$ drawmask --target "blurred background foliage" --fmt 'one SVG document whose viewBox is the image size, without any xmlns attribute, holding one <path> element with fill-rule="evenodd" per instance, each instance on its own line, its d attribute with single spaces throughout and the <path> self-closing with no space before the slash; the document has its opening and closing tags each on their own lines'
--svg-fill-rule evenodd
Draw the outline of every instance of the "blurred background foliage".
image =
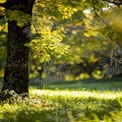
<svg viewBox="0 0 122 122">
<path fill-rule="evenodd" d="M 101 79 L 105 77 L 103 73 L 104 67 L 100 63 L 101 57 L 107 59 L 105 60 L 110 60 L 110 54 L 112 49 L 120 49 L 121 51 L 122 45 L 121 37 L 122 35 L 122 24 L 121 20 L 122 18 L 121 14 L 122 10 L 121 5 L 120 8 L 111 4 L 100 2 L 93 0 L 74 1 L 74 0 L 69 1 L 65 0 L 56 1 L 42 0 L 43 1 L 36 0 L 33 11 L 32 28 L 32 34 L 28 33 L 28 28 L 23 32 L 27 33 L 27 39 L 29 34 L 31 37 L 31 43 L 27 44 L 30 48 L 29 71 L 30 77 L 31 79 L 36 78 L 45 78 L 51 76 L 60 76 L 63 78 L 60 80 L 78 80 L 88 78 L 92 78 Z M 7 25 L 6 23 L 8 18 L 2 17 L 0 19 L 0 79 L 4 78 L 3 77 L 6 58 L 6 47 Z M 6 12 L 1 6 L 0 11 L 0 15 L 4 15 Z M 20 25 L 22 24 L 21 18 L 17 19 L 17 20 Z M 18 13 L 14 11 L 14 16 L 17 15 Z M 104 65 L 109 65 L 109 61 Z M 9 17 L 9 12 L 7 12 L 7 13 Z"/>
</svg>

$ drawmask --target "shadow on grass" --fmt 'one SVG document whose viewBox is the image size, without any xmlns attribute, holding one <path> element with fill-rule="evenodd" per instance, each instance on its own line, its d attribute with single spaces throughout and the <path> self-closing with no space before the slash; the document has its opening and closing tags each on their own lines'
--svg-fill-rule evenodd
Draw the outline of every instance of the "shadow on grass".
<svg viewBox="0 0 122 122">
<path fill-rule="evenodd" d="M 106 115 L 110 112 L 112 112 L 119 109 L 120 107 L 120 106 L 117 101 L 118 100 L 100 100 L 90 97 L 86 99 L 87 98 L 81 98 L 73 99 L 72 97 L 70 101 L 68 98 L 63 99 L 61 97 L 57 99 L 59 101 L 57 101 L 59 105 L 60 106 L 56 107 L 55 102 L 55 100 L 54 100 L 52 105 L 50 105 L 50 103 L 45 106 L 44 106 L 42 102 L 40 104 L 36 104 L 32 102 L 32 104 L 20 105 L 19 104 L 15 106 L 14 105 L 8 106 L 4 111 L 3 109 L 2 115 L 1 122 L 68 122 L 70 116 L 73 118 L 77 119 L 77 115 L 80 114 L 84 114 L 80 116 L 83 117 L 78 119 L 81 120 L 81 121 L 86 119 L 87 118 L 91 120 L 92 119 L 92 113 L 96 114 L 99 117 L 97 118 L 103 119 L 104 115 Z M 76 104 L 71 105 L 72 99 L 75 103 Z M 41 102 L 41 98 L 40 96 L 40 100 Z M 97 108 L 96 106 L 97 103 Z"/>
<path fill-rule="evenodd" d="M 52 89 L 52 90 L 57 88 L 63 90 L 67 89 L 74 90 L 79 90 L 83 89 L 90 90 L 98 90 L 102 91 L 106 90 L 117 91 L 122 89 L 122 77 L 113 77 L 115 78 L 107 79 L 99 79 L 101 80 L 95 79 L 87 79 L 75 81 L 59 81 L 51 83 L 45 84 L 42 89 Z M 32 87 L 39 88 L 39 85 L 29 85 Z"/>
</svg>

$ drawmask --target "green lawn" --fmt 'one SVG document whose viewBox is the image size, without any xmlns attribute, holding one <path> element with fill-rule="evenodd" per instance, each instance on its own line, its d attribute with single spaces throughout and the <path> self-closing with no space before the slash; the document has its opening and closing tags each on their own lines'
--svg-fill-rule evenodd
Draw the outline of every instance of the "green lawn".
<svg viewBox="0 0 122 122">
<path fill-rule="evenodd" d="M 63 89 L 75 89 L 73 90 L 80 89 L 95 90 L 117 90 L 122 89 L 122 82 L 113 82 L 109 83 L 111 82 L 105 83 L 106 82 L 102 83 L 86 83 L 78 82 L 75 82 L 71 83 L 67 83 L 53 84 L 46 85 L 46 88 L 51 89 L 56 89 L 54 88 Z"/>
<path fill-rule="evenodd" d="M 106 91 L 102 92 L 98 91 L 76 90 L 47 90 L 31 89 L 33 88 L 30 89 L 30 97 L 25 99 L 25 100 L 21 99 L 21 97 L 14 95 L 12 105 L 7 102 L 1 103 L 0 110 L 0 118 L 1 122 L 103 122 L 104 119 L 104 122 L 121 122 L 122 120 L 122 91 Z"/>
<path fill-rule="evenodd" d="M 46 85 L 42 88 L 47 89 L 52 89 L 52 90 L 57 88 L 63 90 L 68 89 L 73 90 L 77 90 L 81 89 L 80 90 L 84 89 L 89 90 L 98 90 L 102 91 L 107 90 L 115 90 L 113 91 L 121 90 L 122 88 L 122 78 L 114 78 L 110 79 L 103 79 L 99 80 L 95 79 L 88 79 L 76 81 L 70 81 L 68 82 L 64 81 L 60 81 L 52 83 L 44 84 Z"/>
<path fill-rule="evenodd" d="M 95 80 L 89 80 L 84 81 L 60 82 L 46 85 L 45 89 L 37 89 L 38 86 L 35 87 L 31 86 L 30 89 L 30 94 L 29 98 L 23 99 L 19 96 L 15 94 L 13 94 L 12 102 L 11 105 L 8 101 L 2 102 L 1 101 L 0 110 L 0 122 L 122 122 L 122 92 L 121 87 L 122 89 L 122 83 L 118 81 L 114 80 L 112 82 L 106 81 L 102 82 L 102 80 L 100 80 L 97 84 Z"/>
</svg>

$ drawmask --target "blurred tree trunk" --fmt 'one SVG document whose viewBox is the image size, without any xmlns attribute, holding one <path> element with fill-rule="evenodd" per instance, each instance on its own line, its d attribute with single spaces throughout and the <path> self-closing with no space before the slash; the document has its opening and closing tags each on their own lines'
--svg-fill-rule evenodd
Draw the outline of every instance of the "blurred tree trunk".
<svg viewBox="0 0 122 122">
<path fill-rule="evenodd" d="M 4 79 L 2 90 L 3 91 L 6 89 L 11 90 L 15 90 L 15 92 L 19 94 L 24 93 L 28 93 L 29 73 L 28 75 L 28 64 L 29 48 L 26 46 L 24 45 L 29 42 L 30 42 L 30 32 L 31 22 L 28 22 L 25 26 L 21 27 L 18 26 L 16 21 L 15 20 L 11 21 L 9 19 L 8 24 L 8 29 L 7 46 L 7 58 L 5 70 Z M 33 5 L 35 0 L 7 0 L 5 4 L 6 11 L 8 9 L 14 10 L 18 10 L 23 12 L 26 14 L 30 14 L 28 15 L 32 16 L 32 11 Z M 27 31 L 25 34 L 24 30 L 27 29 Z"/>
</svg>

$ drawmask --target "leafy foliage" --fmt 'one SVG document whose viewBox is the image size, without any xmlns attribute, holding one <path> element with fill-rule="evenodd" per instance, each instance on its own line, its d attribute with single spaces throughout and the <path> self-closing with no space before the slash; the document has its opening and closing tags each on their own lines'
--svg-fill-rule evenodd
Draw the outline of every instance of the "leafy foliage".
<svg viewBox="0 0 122 122">
<path fill-rule="evenodd" d="M 6 9 L 5 14 L 7 18 L 7 20 L 12 21 L 13 21 L 13 20 L 17 22 L 17 24 L 19 27 L 23 27 L 25 25 L 29 22 L 31 22 L 31 18 L 30 15 L 26 14 L 25 13 L 18 10 L 9 10 L 11 9 L 7 10 Z"/>
<path fill-rule="evenodd" d="M 28 26 L 23 32 L 27 34 L 27 38 L 31 36 L 32 41 L 27 45 L 32 49 L 32 53 L 34 58 L 41 62 L 37 63 L 39 68 L 44 61 L 49 62 L 51 59 L 58 58 L 60 59 L 59 62 L 67 62 L 70 64 L 78 64 L 82 63 L 83 65 L 87 65 L 86 60 L 90 63 L 94 63 L 98 61 L 101 55 L 106 55 L 110 52 L 111 48 L 116 48 L 115 44 L 121 45 L 121 26 L 118 27 L 118 19 L 121 20 L 120 13 L 121 15 L 121 8 L 118 9 L 117 7 L 111 6 L 106 2 L 102 2 L 98 0 L 59 0 L 61 1 L 55 0 L 36 0 L 33 10 L 33 18 L 31 19 L 29 15 L 22 12 L 18 10 L 9 10 L 11 9 L 5 11 L 1 6 L 0 9 L 0 14 L 7 16 L 1 20 L 1 25 L 5 24 L 8 20 L 13 21 L 13 20 L 17 21 L 17 26 L 22 27 L 31 21 L 31 25 L 32 33 L 30 33 Z M 99 69 L 95 69 L 94 72 L 100 72 Z M 119 21 L 119 25 L 121 25 L 121 21 Z M 117 15 L 116 18 L 113 16 Z M 0 2 L 5 2 L 4 0 Z M 88 66 L 86 69 L 90 68 Z M 33 67 L 35 66 L 30 66 Z M 2 71 L 3 73 L 3 68 Z"/>
<path fill-rule="evenodd" d="M 49 61 L 53 58 L 59 58 L 62 56 L 60 55 L 65 55 L 67 52 L 69 47 L 68 45 L 64 45 L 62 42 L 64 36 L 64 32 L 63 28 L 59 27 L 55 27 L 55 30 L 51 31 L 52 30 L 53 22 L 52 22 L 45 17 L 46 18 L 40 18 L 39 25 L 41 26 L 35 26 L 37 27 L 36 29 L 38 33 L 41 36 L 34 38 L 36 39 L 34 39 L 28 44 L 27 45 L 31 47 L 34 53 L 34 58 L 40 59 L 39 60 L 40 62 Z"/>
</svg>

